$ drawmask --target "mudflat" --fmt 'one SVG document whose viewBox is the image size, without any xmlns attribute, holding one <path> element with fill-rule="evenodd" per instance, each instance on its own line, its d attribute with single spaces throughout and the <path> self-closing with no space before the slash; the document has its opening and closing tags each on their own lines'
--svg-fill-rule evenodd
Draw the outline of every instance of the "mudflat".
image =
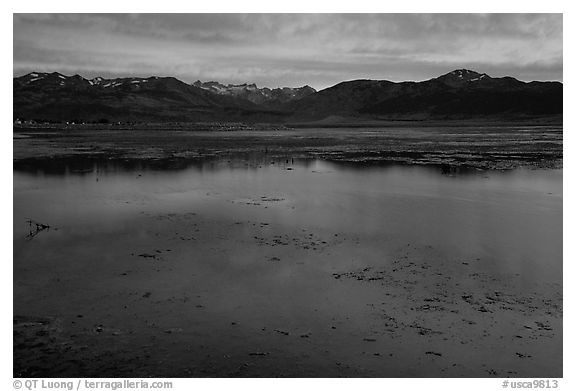
<svg viewBox="0 0 576 391">
<path fill-rule="evenodd" d="M 315 128 L 270 130 L 266 127 L 256 130 L 245 129 L 241 131 L 187 131 L 183 124 L 177 128 L 120 129 L 108 128 L 96 129 L 79 126 L 67 129 L 55 128 L 14 128 L 14 155 L 15 166 L 48 158 L 75 158 L 107 160 L 154 161 L 174 163 L 242 155 L 247 158 L 256 154 L 265 154 L 266 158 L 282 157 L 319 159 L 333 161 L 365 163 L 376 163 L 389 162 L 422 165 L 440 165 L 488 169 L 508 169 L 520 167 L 562 168 L 562 126 L 543 125 L 539 126 L 505 126 L 489 125 L 459 127 L 455 126 L 412 126 L 377 128 Z"/>
<path fill-rule="evenodd" d="M 123 130 L 17 129 L 14 136 L 14 377 L 148 377 L 277 377 L 562 377 L 562 128 L 549 127 L 428 128 L 253 130 L 221 133 L 165 130 Z"/>
</svg>

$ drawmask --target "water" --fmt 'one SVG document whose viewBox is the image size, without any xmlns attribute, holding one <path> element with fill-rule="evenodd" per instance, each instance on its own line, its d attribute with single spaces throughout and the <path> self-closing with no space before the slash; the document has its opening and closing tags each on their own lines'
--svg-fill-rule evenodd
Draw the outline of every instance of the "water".
<svg viewBox="0 0 576 391">
<path fill-rule="evenodd" d="M 521 374 L 557 375 L 561 369 L 561 317 L 550 319 L 556 337 L 531 342 L 533 361 L 516 362 L 515 352 L 525 348 L 514 335 L 529 330 L 523 326 L 533 321 L 522 306 L 517 312 L 478 313 L 460 298 L 468 292 L 526 293 L 537 284 L 561 284 L 562 278 L 562 170 L 464 171 L 449 172 L 435 167 L 387 165 L 359 166 L 321 160 L 214 160 L 176 166 L 104 162 L 14 171 L 14 314 L 61 318 L 64 331 L 92 349 L 76 353 L 80 360 L 90 363 L 80 372 L 63 372 L 67 374 L 98 374 L 89 370 L 96 354 L 115 359 L 111 365 L 123 375 L 220 376 L 227 375 L 286 376 L 486 376 L 485 363 Z M 397 285 L 398 278 L 383 286 L 333 278 L 334 274 L 363 270 L 384 270 L 396 273 L 398 262 L 422 264 L 420 284 L 412 285 L 411 274 L 400 275 L 407 282 Z M 449 298 L 441 304 L 456 310 L 437 314 L 413 312 L 415 302 L 438 293 L 438 285 Z M 394 315 L 400 324 L 391 338 L 383 338 L 382 314 L 374 305 L 385 305 L 385 313 Z M 254 353 L 266 352 L 266 359 L 255 362 L 243 373 L 234 372 Z M 421 349 L 445 352 L 432 364 L 420 361 Z M 414 323 L 443 331 L 424 337 L 414 332 Z M 50 225 L 49 229 L 31 233 L 27 218 Z M 477 332 L 459 318 L 474 319 L 483 335 L 473 334 Z M 437 280 L 442 273 L 458 283 Z M 449 353 L 458 358 L 459 367 L 451 363 Z M 463 343 L 446 345 L 442 338 Z M 523 297 L 512 303 L 533 303 Z M 514 276 L 513 285 L 501 276 Z M 367 335 L 378 342 L 363 342 Z M 501 342 L 502 334 L 514 342 Z M 383 365 L 380 358 L 395 360 Z"/>
<path fill-rule="evenodd" d="M 144 167 L 124 167 L 112 164 L 98 165 L 74 172 L 42 173 L 14 172 L 14 234 L 16 262 L 21 254 L 25 254 L 30 244 L 24 239 L 30 229 L 25 221 L 29 218 L 58 227 L 58 231 L 44 232 L 34 239 L 36 246 L 57 247 L 80 240 L 98 243 L 100 234 L 104 237 L 122 227 L 136 235 L 145 228 L 135 225 L 130 228 L 130 221 L 137 218 L 141 212 L 156 213 L 178 213 L 194 211 L 208 217 L 226 216 L 233 219 L 265 218 L 277 224 L 296 228 L 311 227 L 366 236 L 369 240 L 434 245 L 453 259 L 472 255 L 493 261 L 495 267 L 520 273 L 528 278 L 547 278 L 559 280 L 562 269 L 562 170 L 517 170 L 501 172 L 476 171 L 447 175 L 436 168 L 400 166 L 368 167 L 330 163 L 322 161 L 301 161 L 294 164 L 251 164 L 247 166 L 239 162 L 219 161 L 173 170 L 148 170 Z M 262 202 L 262 196 L 279 200 Z M 264 207 L 245 205 L 260 202 Z"/>
</svg>

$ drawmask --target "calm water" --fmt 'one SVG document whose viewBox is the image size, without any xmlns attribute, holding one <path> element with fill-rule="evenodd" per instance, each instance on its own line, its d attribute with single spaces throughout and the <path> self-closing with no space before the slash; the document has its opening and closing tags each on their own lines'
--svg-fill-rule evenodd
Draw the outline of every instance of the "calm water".
<svg viewBox="0 0 576 391">
<path fill-rule="evenodd" d="M 124 375 L 233 376 L 486 376 L 491 367 L 501 373 L 561 375 L 562 318 L 544 314 L 547 308 L 524 309 L 536 295 L 534 285 L 544 285 L 546 303 L 561 303 L 562 251 L 562 170 L 539 170 L 442 172 L 439 168 L 410 166 L 358 166 L 315 161 L 222 160 L 177 167 L 154 167 L 107 162 L 14 171 L 14 315 L 59 318 L 65 334 L 79 345 L 91 347 L 75 353 L 82 362 L 110 356 L 109 366 Z M 517 297 L 515 312 L 484 313 L 475 311 L 462 297 L 482 295 L 497 291 Z M 334 278 L 332 274 L 367 269 L 392 271 L 405 285 L 384 285 Z M 417 312 L 413 308 L 423 297 L 441 297 L 454 312 Z M 538 320 L 550 323 L 554 338 L 515 338 Z M 395 273 L 398 262 L 430 266 L 417 270 L 418 286 L 411 285 L 408 269 Z M 28 218 L 52 226 L 29 239 Z M 384 313 L 397 317 L 400 327 L 388 333 Z M 438 331 L 423 337 L 411 326 L 416 324 Z M 529 352 L 534 358 L 530 361 L 518 359 L 516 351 Z M 441 359 L 424 354 L 428 351 L 443 351 Z M 265 358 L 250 356 L 254 352 L 270 352 Z M 101 375 L 97 360 L 92 375 Z M 477 326 L 470 327 L 467 319 L 476 319 Z"/>
<path fill-rule="evenodd" d="M 202 163 L 176 169 L 149 169 L 138 166 L 128 167 L 111 163 L 93 165 L 79 169 L 70 167 L 46 173 L 42 171 L 14 173 L 14 251 L 16 263 L 23 261 L 31 246 L 25 238 L 29 231 L 26 219 L 31 218 L 58 228 L 37 235 L 34 239 L 34 253 L 56 246 L 64 249 L 87 241 L 97 246 L 119 231 L 136 235 L 146 228 L 132 223 L 143 213 L 159 214 L 196 212 L 207 218 L 229 218 L 233 220 L 264 220 L 287 227 L 308 227 L 364 236 L 368 247 L 373 242 L 389 242 L 391 247 L 402 244 L 431 245 L 444 255 L 454 258 L 473 256 L 488 260 L 491 267 L 522 274 L 526 278 L 561 280 L 562 264 L 562 170 L 517 170 L 505 172 L 471 172 L 447 174 L 436 168 L 399 166 L 367 167 L 330 163 L 322 161 L 268 162 L 219 161 Z M 98 248 L 105 255 L 107 246 Z"/>
</svg>

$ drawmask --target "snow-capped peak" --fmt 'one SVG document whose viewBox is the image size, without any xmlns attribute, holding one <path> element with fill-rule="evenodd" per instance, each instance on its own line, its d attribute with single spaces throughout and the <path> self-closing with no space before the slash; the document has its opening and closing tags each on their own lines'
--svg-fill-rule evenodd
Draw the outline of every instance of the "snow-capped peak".
<svg viewBox="0 0 576 391">
<path fill-rule="evenodd" d="M 461 79 L 467 79 L 477 77 L 481 75 L 477 72 L 465 69 L 459 69 L 451 72 L 449 74 L 457 77 Z"/>
<path fill-rule="evenodd" d="M 255 83 L 231 84 L 225 85 L 216 81 L 203 82 L 198 80 L 191 85 L 221 95 L 226 95 L 239 97 L 250 101 L 257 104 L 269 101 L 283 101 L 297 99 L 311 93 L 316 91 L 310 87 L 291 88 L 287 87 L 271 89 L 267 87 L 259 88 Z"/>
<path fill-rule="evenodd" d="M 457 69 L 437 78 L 437 80 L 441 81 L 445 84 L 455 87 L 459 87 L 470 83 L 478 82 L 484 79 L 488 79 L 491 77 L 484 73 L 481 74 L 475 71 L 464 69 Z"/>
</svg>

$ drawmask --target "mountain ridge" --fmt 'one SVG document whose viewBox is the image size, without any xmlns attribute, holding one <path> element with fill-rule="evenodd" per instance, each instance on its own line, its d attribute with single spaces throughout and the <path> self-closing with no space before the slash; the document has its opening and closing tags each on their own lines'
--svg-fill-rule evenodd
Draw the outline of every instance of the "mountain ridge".
<svg viewBox="0 0 576 391">
<path fill-rule="evenodd" d="M 186 83 L 173 77 L 129 77 L 108 79 L 101 77 L 87 79 L 79 75 L 67 76 L 57 72 L 32 72 L 13 79 L 14 102 L 13 113 L 15 118 L 51 121 L 131 121 L 136 122 L 157 121 L 161 122 L 172 121 L 192 122 L 196 121 L 297 122 L 314 121 L 336 116 L 351 118 L 394 119 L 456 119 L 482 117 L 500 117 L 504 118 L 561 115 L 563 83 L 559 82 L 524 82 L 511 77 L 493 78 L 486 74 L 464 69 L 458 69 L 434 78 L 422 81 L 393 82 L 386 80 L 361 79 L 346 81 L 318 91 L 308 86 L 293 88 L 260 88 L 255 84 L 223 84 L 216 81 Z"/>
<path fill-rule="evenodd" d="M 220 95 L 226 95 L 235 96 L 252 102 L 256 104 L 263 104 L 271 107 L 278 106 L 289 101 L 296 100 L 316 92 L 316 90 L 307 85 L 300 87 L 281 87 L 272 89 L 267 87 L 258 88 L 255 83 L 231 84 L 225 85 L 216 81 L 203 82 L 198 80 L 191 85 L 213 92 Z"/>
</svg>

